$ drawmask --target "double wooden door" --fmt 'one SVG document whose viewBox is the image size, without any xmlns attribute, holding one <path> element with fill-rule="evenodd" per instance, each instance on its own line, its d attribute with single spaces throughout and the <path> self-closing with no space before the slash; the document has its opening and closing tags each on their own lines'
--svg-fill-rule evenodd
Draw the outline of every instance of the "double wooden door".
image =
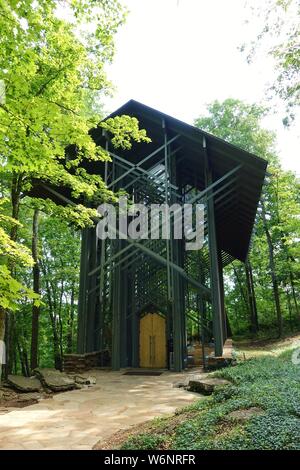
<svg viewBox="0 0 300 470">
<path fill-rule="evenodd" d="M 165 368 L 167 364 L 166 337 L 166 321 L 164 317 L 156 313 L 149 313 L 140 318 L 140 367 L 149 368 Z"/>
</svg>

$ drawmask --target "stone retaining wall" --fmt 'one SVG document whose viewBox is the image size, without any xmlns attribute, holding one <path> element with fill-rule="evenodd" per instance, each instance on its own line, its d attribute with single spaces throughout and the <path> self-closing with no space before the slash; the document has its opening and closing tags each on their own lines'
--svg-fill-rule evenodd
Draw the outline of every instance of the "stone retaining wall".
<svg viewBox="0 0 300 470">
<path fill-rule="evenodd" d="M 110 364 L 110 354 L 108 350 L 101 351 L 96 351 L 88 353 L 82 354 L 65 354 L 63 362 L 63 370 L 68 373 L 69 372 L 83 372 L 91 369 L 97 367 L 108 367 Z"/>
</svg>

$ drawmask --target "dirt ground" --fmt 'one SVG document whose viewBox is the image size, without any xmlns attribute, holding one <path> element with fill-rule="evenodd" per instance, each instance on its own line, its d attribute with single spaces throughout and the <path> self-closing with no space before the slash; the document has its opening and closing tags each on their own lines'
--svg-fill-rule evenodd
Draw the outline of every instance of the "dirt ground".
<svg viewBox="0 0 300 470">
<path fill-rule="evenodd" d="M 248 341 L 244 341 L 234 342 L 234 349 L 238 356 L 247 359 L 254 357 L 265 355 L 277 356 L 286 350 L 298 347 L 300 347 L 300 333 L 295 334 L 281 339 L 256 340 Z"/>
</svg>

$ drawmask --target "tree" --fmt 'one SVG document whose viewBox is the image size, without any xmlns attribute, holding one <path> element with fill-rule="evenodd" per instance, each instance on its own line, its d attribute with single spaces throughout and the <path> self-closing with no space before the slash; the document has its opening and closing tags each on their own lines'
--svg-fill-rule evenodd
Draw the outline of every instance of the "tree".
<svg viewBox="0 0 300 470">
<path fill-rule="evenodd" d="M 48 332 L 50 328 L 52 339 L 52 354 L 54 359 L 55 367 L 61 370 L 62 364 L 62 357 L 64 352 L 71 352 L 73 345 L 73 334 L 75 319 L 75 304 L 78 294 L 80 249 L 80 233 L 66 223 L 54 217 L 49 217 L 43 216 L 40 225 L 40 240 L 42 249 L 40 258 L 41 274 L 42 272 L 41 283 L 42 298 L 44 302 L 42 309 L 42 315 L 44 315 L 44 325 Z"/>
<path fill-rule="evenodd" d="M 228 99 L 222 103 L 215 101 L 208 106 L 208 116 L 199 117 L 195 122 L 196 126 L 212 133 L 246 150 L 265 158 L 269 161 L 268 171 L 272 174 L 264 188 L 263 201 L 259 209 L 255 235 L 253 238 L 251 251 L 246 263 L 245 278 L 234 263 L 234 269 L 235 281 L 238 287 L 237 291 L 232 286 L 226 287 L 234 294 L 228 296 L 231 303 L 238 291 L 243 304 L 240 308 L 241 312 L 246 308 L 252 332 L 256 333 L 258 326 L 258 311 L 261 320 L 267 324 L 272 323 L 272 302 L 275 309 L 277 322 L 278 334 L 281 335 L 283 330 L 283 315 L 289 308 L 281 308 L 283 293 L 288 292 L 294 300 L 295 312 L 299 318 L 297 298 L 299 286 L 298 281 L 299 277 L 297 241 L 300 233 L 299 212 L 299 183 L 294 175 L 290 172 L 284 172 L 281 167 L 276 153 L 274 133 L 262 128 L 261 121 L 267 110 L 260 106 L 246 104 L 238 100 Z M 228 309 L 236 312 L 236 303 Z M 271 291 L 273 296 L 268 298 Z"/>
<path fill-rule="evenodd" d="M 128 148 L 132 141 L 149 141 L 144 130 L 140 130 L 136 119 L 125 116 L 99 124 L 99 117 L 89 112 L 92 103 L 96 103 L 104 93 L 108 93 L 111 86 L 104 72 L 104 64 L 112 60 L 114 49 L 113 36 L 125 19 L 125 13 L 118 0 L 94 0 L 63 2 L 52 0 L 39 0 L 33 3 L 29 0 L 0 0 L 0 45 L 1 49 L 0 64 L 0 78 L 5 84 L 5 103 L 0 103 L 0 177 L 5 183 L 11 202 L 11 222 L 8 234 L 10 240 L 9 249 L 17 251 L 17 244 L 21 202 L 35 179 L 70 188 L 74 197 L 82 195 L 87 199 L 101 200 L 113 197 L 100 176 L 89 174 L 82 163 L 89 161 L 103 161 L 109 159 L 107 152 L 95 144 L 89 132 L 91 127 L 101 126 L 111 133 L 113 144 Z M 78 204 L 59 209 L 64 216 L 82 226 L 92 223 L 92 218 L 97 213 L 87 207 Z M 10 278 L 16 279 L 17 257 L 13 254 L 8 259 L 9 263 L 2 268 L 5 304 L 8 311 L 11 297 Z M 74 158 L 67 158 L 66 148 L 72 144 L 76 150 Z M 18 284 L 12 283 L 16 292 L 21 288 Z"/>
<path fill-rule="evenodd" d="M 19 304 L 24 298 L 32 301 L 37 308 L 39 304 L 39 298 L 32 290 L 18 281 L 12 276 L 8 266 L 17 263 L 21 266 L 26 267 L 31 267 L 33 263 L 30 252 L 27 248 L 11 239 L 7 232 L 10 231 L 12 226 L 20 224 L 11 217 L 0 212 L 0 341 L 4 341 L 5 337 L 5 314 L 7 310 L 13 311 L 17 310 Z M 4 206 L 9 202 L 3 198 L 0 202 L 0 207 L 3 212 Z M 1 376 L 1 368 L 0 370 L 0 378 Z"/>
<path fill-rule="evenodd" d="M 284 102 L 286 106 L 287 115 L 283 121 L 287 126 L 295 117 L 295 111 L 300 103 L 300 46 L 299 48 L 300 36 L 299 18 L 300 14 L 300 4 L 298 0 L 268 0 L 263 2 L 254 0 L 249 0 L 248 5 L 252 13 L 251 17 L 255 19 L 255 23 L 260 25 L 257 33 L 257 37 L 248 45 L 243 45 L 242 50 L 247 50 L 247 57 L 249 61 L 253 60 L 256 54 L 258 49 L 263 49 L 266 54 L 273 57 L 275 64 L 276 73 L 274 82 L 271 88 Z M 261 18 L 262 24 L 256 19 Z"/>
<path fill-rule="evenodd" d="M 274 251 L 274 247 L 271 235 L 268 226 L 264 202 L 262 199 L 261 204 L 261 214 L 263 225 L 267 240 L 269 252 L 269 264 L 271 275 L 273 287 L 274 297 L 277 317 L 278 329 L 278 334 L 281 338 L 283 331 L 283 322 L 281 310 L 279 289 L 278 282 L 278 278 L 276 270 Z"/>
<path fill-rule="evenodd" d="M 34 262 L 33 271 L 33 290 L 35 294 L 40 295 L 40 269 L 39 264 L 38 241 L 39 210 L 38 208 L 34 208 L 32 230 L 32 257 Z M 31 343 L 31 350 L 30 365 L 32 371 L 38 366 L 38 339 L 39 327 L 40 305 L 33 304 L 32 309 L 32 320 Z"/>
<path fill-rule="evenodd" d="M 269 161 L 273 161 L 278 160 L 275 153 L 275 134 L 272 132 L 263 128 L 261 122 L 268 110 L 264 107 L 256 104 L 247 104 L 237 99 L 229 98 L 222 102 L 214 101 L 207 106 L 207 114 L 196 119 L 194 125 L 211 133 L 247 151 L 267 159 Z"/>
</svg>

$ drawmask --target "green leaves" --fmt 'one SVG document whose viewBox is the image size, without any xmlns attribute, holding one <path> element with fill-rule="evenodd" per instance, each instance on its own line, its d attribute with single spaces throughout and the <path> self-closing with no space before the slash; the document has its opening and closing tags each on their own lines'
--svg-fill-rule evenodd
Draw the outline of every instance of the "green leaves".
<svg viewBox="0 0 300 470">
<path fill-rule="evenodd" d="M 6 265 L 0 265 L 0 307 L 14 311 L 19 309 L 21 302 L 33 300 L 35 305 L 40 305 L 40 300 L 39 296 L 32 291 L 32 289 L 28 288 L 22 284 L 12 277 L 8 268 Z"/>
<path fill-rule="evenodd" d="M 270 90 L 282 99 L 285 103 L 287 115 L 283 120 L 284 125 L 289 125 L 295 118 L 295 111 L 300 103 L 300 82 L 299 78 L 300 74 L 300 23 L 299 19 L 300 15 L 300 4 L 298 0 L 270 0 L 263 2 L 259 2 L 258 7 L 256 2 L 249 2 L 248 5 L 252 11 L 252 19 L 263 18 L 263 22 L 257 32 L 257 36 L 248 46 L 248 59 L 251 60 L 255 57 L 258 49 L 263 49 L 264 54 L 272 56 L 275 62 L 274 82 Z M 248 7 L 248 13 L 251 13 Z"/>
<path fill-rule="evenodd" d="M 96 146 L 89 131 L 98 124 L 102 112 L 100 104 L 103 96 L 112 90 L 104 70 L 105 63 L 112 61 L 114 49 L 113 36 L 126 17 L 124 9 L 117 0 L 92 0 L 63 2 L 58 6 L 55 0 L 37 0 L 33 4 L 31 0 L 0 0 L 0 49 L 0 79 L 4 80 L 6 89 L 6 102 L 0 105 L 0 179 L 5 182 L 5 192 L 11 195 L 13 180 L 18 182 L 14 190 L 13 212 L 19 213 L 22 199 L 31 187 L 33 180 L 47 182 L 54 186 L 67 188 L 73 197 L 95 204 L 114 197 L 98 174 L 90 174 L 86 169 L 88 163 L 109 160 L 109 156 L 105 149 Z M 9 218 L 6 210 L 5 217 L 0 215 L 1 228 L 0 233 L 0 257 L 16 269 L 27 269 L 33 265 L 28 249 L 17 243 L 17 227 L 11 240 L 11 225 L 18 222 Z M 132 141 L 141 142 L 149 141 L 144 130 L 140 130 L 136 119 L 126 116 L 113 119 L 103 126 L 113 134 L 113 143 L 124 148 L 130 148 Z M 52 201 L 43 201 L 41 205 L 48 213 L 54 213 L 79 228 L 92 225 L 96 211 L 79 204 L 65 207 L 56 207 Z M 17 283 L 10 283 L 9 272 L 3 271 L 2 289 L 7 289 L 7 304 L 12 306 L 14 294 L 17 302 L 22 296 L 29 299 L 30 292 Z M 67 159 L 66 150 L 70 145 L 76 147 L 76 154 L 73 159 Z"/>
<path fill-rule="evenodd" d="M 269 357 L 254 359 L 241 363 L 234 367 L 230 367 L 216 373 L 219 377 L 232 381 L 234 385 L 217 389 L 210 398 L 203 398 L 197 402 L 177 412 L 176 417 L 168 417 L 161 423 L 149 423 L 149 431 L 133 435 L 122 445 L 122 449 L 157 449 L 164 448 L 181 450 L 249 450 L 300 449 L 300 437 L 299 414 L 300 390 L 299 367 L 292 364 L 291 359 L 291 352 L 280 357 Z M 233 418 L 227 415 L 232 412 L 240 409 L 241 413 L 252 408 L 256 412 L 244 419 Z"/>
<path fill-rule="evenodd" d="M 84 1 L 84 2 L 72 1 L 68 7 L 70 11 L 66 19 L 60 18 L 54 2 L 38 1 L 32 10 L 29 0 L 23 0 L 17 3 L 0 1 L 0 5 L 5 11 L 5 15 L 0 17 L 0 27 L 5 33 L 1 38 L 0 79 L 4 79 L 6 86 L 6 104 L 0 107 L 1 132 L 0 139 L 0 174 L 23 173 L 28 185 L 32 178 L 45 180 L 57 186 L 64 186 L 70 188 L 75 196 L 85 195 L 86 198 L 91 198 L 106 190 L 101 179 L 78 168 L 88 161 L 103 161 L 109 158 L 105 150 L 96 146 L 89 132 L 96 119 L 87 109 L 87 101 L 91 109 L 111 87 L 104 72 L 104 63 L 112 58 L 113 44 L 113 35 L 123 20 L 123 10 L 118 2 L 113 0 Z M 136 119 L 125 116 L 110 120 L 102 126 L 113 133 L 113 144 L 129 149 L 132 141 L 143 142 L 149 141 L 144 130 L 140 130 Z M 65 163 L 65 150 L 68 145 L 75 145 L 77 150 L 76 158 Z M 89 29 L 88 42 L 86 38 L 87 31 L 80 31 L 81 26 Z M 91 25 L 98 17 L 99 21 L 95 30 Z"/>
<path fill-rule="evenodd" d="M 143 129 L 139 129 L 138 121 L 136 118 L 124 115 L 122 116 L 118 116 L 114 118 L 110 118 L 100 123 L 100 126 L 104 129 L 108 131 L 113 135 L 112 140 L 113 145 L 117 148 L 120 147 L 124 149 L 131 149 L 131 141 L 140 142 L 144 142 L 148 143 L 152 140 L 146 135 L 146 131 Z"/>
<path fill-rule="evenodd" d="M 268 110 L 260 105 L 252 104 L 247 104 L 239 100 L 230 98 L 222 102 L 215 101 L 208 105 L 207 110 L 209 116 L 202 116 L 195 120 L 195 126 L 207 131 L 247 151 L 266 159 L 274 158 L 275 150 L 275 134 L 263 128 L 261 123 Z"/>
<path fill-rule="evenodd" d="M 297 300 L 299 293 L 299 248 L 300 226 L 299 182 L 293 173 L 284 171 L 281 167 L 276 151 L 276 141 L 273 133 L 262 127 L 262 120 L 267 111 L 264 107 L 254 104 L 248 104 L 235 99 L 228 99 L 223 102 L 215 101 L 208 105 L 207 115 L 199 117 L 195 122 L 196 126 L 228 141 L 233 144 L 268 160 L 269 164 L 268 170 L 271 175 L 263 189 L 264 204 L 266 209 L 266 223 L 270 235 L 275 257 L 275 274 L 279 283 L 281 307 L 285 325 L 289 322 L 289 329 L 299 325 L 299 308 Z M 250 259 L 252 266 L 260 327 L 268 329 L 267 335 L 271 333 L 272 326 L 276 323 L 274 307 L 274 289 L 271 281 L 270 258 L 264 225 L 261 215 L 261 209 L 258 209 L 257 220 L 251 246 Z M 235 334 L 246 334 L 249 329 L 249 316 L 247 306 L 247 291 L 243 267 L 235 262 L 234 273 L 231 266 L 226 269 L 226 305 L 231 325 Z"/>
</svg>

